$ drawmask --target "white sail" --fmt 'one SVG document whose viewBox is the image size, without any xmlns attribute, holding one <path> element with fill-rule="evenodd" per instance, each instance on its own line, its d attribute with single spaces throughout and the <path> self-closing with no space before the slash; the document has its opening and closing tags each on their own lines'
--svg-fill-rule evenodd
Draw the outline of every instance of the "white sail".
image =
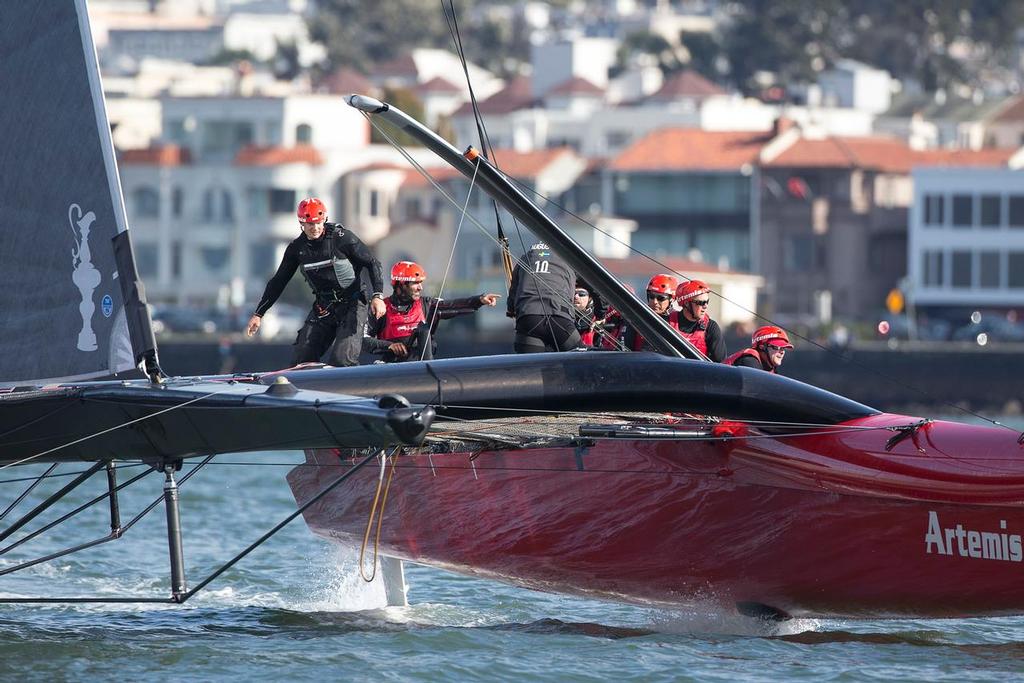
<svg viewBox="0 0 1024 683">
<path fill-rule="evenodd" d="M 2 1 L 0 91 L 4 100 L 0 110 L 0 310 L 4 323 L 0 338 L 0 384 L 32 384 L 100 377 L 134 368 L 147 349 L 156 351 L 127 236 L 127 224 L 96 58 L 84 0 L 52 0 L 37 2 Z"/>
</svg>

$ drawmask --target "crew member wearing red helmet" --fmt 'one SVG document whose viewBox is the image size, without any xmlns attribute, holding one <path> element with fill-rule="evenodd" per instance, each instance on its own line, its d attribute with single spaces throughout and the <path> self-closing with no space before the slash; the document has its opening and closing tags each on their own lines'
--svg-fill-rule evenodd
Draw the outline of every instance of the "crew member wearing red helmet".
<svg viewBox="0 0 1024 683">
<path fill-rule="evenodd" d="M 678 322 L 677 317 L 671 306 L 673 297 L 679 281 L 674 277 L 666 274 L 657 274 L 651 278 L 647 286 L 646 295 L 648 306 L 656 313 L 664 318 L 674 328 L 678 329 Z M 654 350 L 631 324 L 620 317 L 618 326 L 614 334 L 614 340 L 605 344 L 605 348 L 635 351 L 650 351 Z"/>
<path fill-rule="evenodd" d="M 727 354 L 724 336 L 718 323 L 709 317 L 707 312 L 710 301 L 710 288 L 702 280 L 690 280 L 679 285 L 675 292 L 677 312 L 675 316 L 675 324 L 681 335 L 714 362 L 722 362 Z"/>
<path fill-rule="evenodd" d="M 762 369 L 769 372 L 776 373 L 778 368 L 782 364 L 787 350 L 794 348 L 784 330 L 776 326 L 764 326 L 756 330 L 752 335 L 751 346 L 728 357 L 724 362 L 725 364 Z"/>
<path fill-rule="evenodd" d="M 434 336 L 438 320 L 473 313 L 484 305 L 495 306 L 500 295 L 489 293 L 476 296 L 449 300 L 438 299 L 421 295 L 426 274 L 420 265 L 411 261 L 401 261 L 394 264 L 391 270 L 392 295 L 384 300 L 386 311 L 384 316 L 368 321 L 362 350 L 380 355 L 385 363 L 415 360 L 428 360 L 433 358 L 436 347 Z"/>
<path fill-rule="evenodd" d="M 292 362 L 296 364 L 319 360 L 334 342 L 330 363 L 342 366 L 358 365 L 368 303 L 374 318 L 380 318 L 387 311 L 384 303 L 382 266 L 357 236 L 339 223 L 328 223 L 326 207 L 320 199 L 311 196 L 298 204 L 297 214 L 302 234 L 287 246 L 279 267 L 268 283 L 247 327 L 247 335 L 252 336 L 259 330 L 262 317 L 277 300 L 296 271 L 301 268 L 302 275 L 313 291 L 315 301 L 304 325 L 297 335 Z M 362 276 L 364 272 L 368 275 L 369 291 Z"/>
</svg>

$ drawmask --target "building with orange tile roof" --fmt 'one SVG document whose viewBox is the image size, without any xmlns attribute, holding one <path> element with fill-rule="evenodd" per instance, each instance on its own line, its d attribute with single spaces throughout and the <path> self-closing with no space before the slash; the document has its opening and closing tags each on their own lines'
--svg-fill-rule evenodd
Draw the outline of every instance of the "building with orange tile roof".
<svg viewBox="0 0 1024 683">
<path fill-rule="evenodd" d="M 912 171 L 921 168 L 949 168 L 954 177 L 968 174 L 967 168 L 1005 167 L 1014 150 L 916 150 L 900 139 L 880 137 L 807 136 L 795 128 L 768 145 L 761 154 L 757 189 L 759 209 L 757 242 L 758 269 L 766 277 L 765 311 L 783 320 L 812 322 L 835 317 L 847 319 L 868 318 L 883 310 L 885 297 L 908 273 L 908 214 L 915 192 Z"/>
</svg>

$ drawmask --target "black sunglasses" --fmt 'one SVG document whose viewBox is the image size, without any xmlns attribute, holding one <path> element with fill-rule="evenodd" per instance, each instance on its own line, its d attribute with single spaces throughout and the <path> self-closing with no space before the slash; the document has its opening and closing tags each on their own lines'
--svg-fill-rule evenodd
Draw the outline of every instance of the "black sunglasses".
<svg viewBox="0 0 1024 683">
<path fill-rule="evenodd" d="M 588 291 L 583 289 L 579 289 L 575 290 L 574 295 L 578 297 L 588 297 L 590 296 Z"/>
<path fill-rule="evenodd" d="M 648 292 L 647 295 L 648 300 L 654 300 L 660 302 L 669 301 L 673 296 L 666 294 L 661 294 Z"/>
<path fill-rule="evenodd" d="M 709 304 L 709 300 L 702 300 L 698 301 L 694 301 L 693 303 L 697 306 L 701 307 L 708 306 Z"/>
</svg>

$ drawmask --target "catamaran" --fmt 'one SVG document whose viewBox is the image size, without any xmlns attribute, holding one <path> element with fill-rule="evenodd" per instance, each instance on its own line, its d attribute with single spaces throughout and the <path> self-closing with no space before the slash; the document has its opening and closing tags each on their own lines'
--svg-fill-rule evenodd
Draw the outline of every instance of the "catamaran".
<svg viewBox="0 0 1024 683">
<path fill-rule="evenodd" d="M 93 474 L 107 473 L 111 535 L 3 567 L 0 576 L 123 536 L 116 493 L 143 475 L 118 485 L 116 463 L 141 462 L 163 475 L 171 585 L 169 597 L 15 596 L 3 601 L 185 601 L 260 544 L 261 539 L 190 589 L 185 578 L 176 473 L 187 458 L 203 463 L 223 452 L 304 449 L 308 464 L 287 475 L 301 513 L 314 533 L 376 554 L 392 603 L 406 600 L 401 561 L 416 562 L 541 590 L 660 606 L 708 605 L 764 617 L 974 616 L 1023 613 L 1024 449 L 1015 431 L 888 414 L 809 385 L 765 372 L 711 363 L 626 290 L 477 150 L 459 151 L 398 109 L 361 95 L 347 101 L 372 120 L 400 129 L 431 149 L 556 250 L 661 353 L 594 352 L 451 359 L 349 368 L 316 367 L 234 375 L 164 378 L 134 262 L 84 0 L 8 4 L 0 38 L 6 52 L 0 87 L 17 106 L 0 106 L 0 140 L 1 306 L 8 328 L 0 340 L 0 465 L 86 461 L 90 468 L 0 531 L 0 542 L 22 531 L 0 554 L 50 527 L 27 533 L 36 517 Z M 101 380 L 140 366 L 146 379 Z M 7 508 L 4 517 L 32 492 L 32 484 Z"/>
</svg>

